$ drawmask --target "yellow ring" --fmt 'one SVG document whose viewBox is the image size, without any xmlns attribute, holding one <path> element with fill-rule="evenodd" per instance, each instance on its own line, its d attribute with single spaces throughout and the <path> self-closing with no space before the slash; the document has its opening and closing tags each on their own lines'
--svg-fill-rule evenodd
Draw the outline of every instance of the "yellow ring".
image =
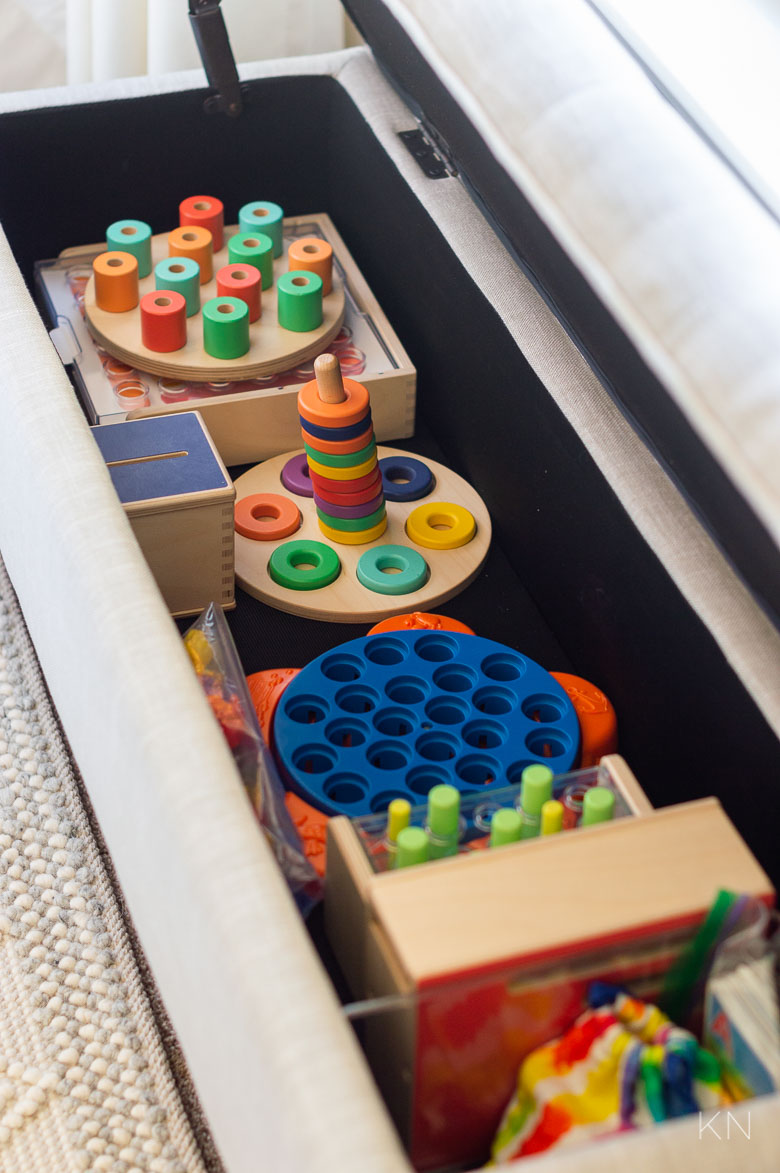
<svg viewBox="0 0 780 1173">
<path fill-rule="evenodd" d="M 369 529 L 362 531 L 342 531 L 331 528 L 318 519 L 319 528 L 324 536 L 330 541 L 337 544 L 348 544 L 352 545 L 367 544 L 377 539 L 386 531 L 388 517 L 384 516 L 381 521 Z"/>
<path fill-rule="evenodd" d="M 308 465 L 311 471 L 326 479 L 347 481 L 357 479 L 371 472 L 377 465 L 377 458 L 375 453 L 359 465 L 345 468 L 336 468 L 324 465 L 307 456 Z"/>
<path fill-rule="evenodd" d="M 410 539 L 418 545 L 428 548 L 442 550 L 451 550 L 467 544 L 473 538 L 476 531 L 476 523 L 472 514 L 465 508 L 456 504 L 444 502 L 429 502 L 414 509 L 406 520 L 406 532 Z M 434 528 L 439 525 L 447 525 L 445 529 Z"/>
</svg>

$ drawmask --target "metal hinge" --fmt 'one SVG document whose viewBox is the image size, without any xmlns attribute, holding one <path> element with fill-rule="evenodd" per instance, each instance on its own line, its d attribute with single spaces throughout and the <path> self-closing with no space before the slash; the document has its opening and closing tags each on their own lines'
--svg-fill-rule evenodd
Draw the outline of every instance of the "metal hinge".
<svg viewBox="0 0 780 1173">
<path fill-rule="evenodd" d="M 243 89 L 240 83 L 236 66 L 219 0 L 189 0 L 189 17 L 201 59 L 209 84 L 216 92 L 205 100 L 204 107 L 207 113 L 222 112 L 236 118 L 243 111 L 242 95 Z"/>
<path fill-rule="evenodd" d="M 418 127 L 418 129 L 399 132 L 398 136 L 415 159 L 425 175 L 432 179 L 443 179 L 457 176 L 458 172 L 443 141 L 431 132 Z"/>
</svg>

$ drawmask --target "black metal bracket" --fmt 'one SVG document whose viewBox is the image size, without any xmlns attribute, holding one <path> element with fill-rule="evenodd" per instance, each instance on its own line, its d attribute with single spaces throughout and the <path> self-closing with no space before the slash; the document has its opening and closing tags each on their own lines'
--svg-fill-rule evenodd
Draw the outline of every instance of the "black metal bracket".
<svg viewBox="0 0 780 1173">
<path fill-rule="evenodd" d="M 205 101 L 204 108 L 209 113 L 222 112 L 236 118 L 243 110 L 242 91 L 235 62 L 219 0 L 189 0 L 189 18 L 209 84 L 216 92 Z"/>
</svg>

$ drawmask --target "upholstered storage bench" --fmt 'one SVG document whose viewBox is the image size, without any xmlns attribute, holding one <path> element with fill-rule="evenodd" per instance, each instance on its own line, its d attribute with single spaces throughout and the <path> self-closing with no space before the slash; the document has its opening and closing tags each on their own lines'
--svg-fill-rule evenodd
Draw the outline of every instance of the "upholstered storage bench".
<svg viewBox="0 0 780 1173">
<path fill-rule="evenodd" d="M 7 240 L 0 256 L 0 546 L 134 921 L 228 1170 L 400 1171 L 409 1166 L 320 959 L 254 822 L 235 771 L 31 295 L 34 262 L 98 237 L 105 224 L 130 213 L 164 230 L 180 198 L 205 189 L 235 208 L 261 191 L 292 215 L 324 210 L 331 216 L 418 370 L 417 431 L 409 446 L 455 468 L 478 488 L 491 512 L 495 541 L 481 577 L 445 609 L 488 637 L 510 643 L 551 669 L 572 670 L 600 684 L 618 708 L 621 749 L 654 806 L 715 794 L 776 884 L 780 761 L 780 639 L 777 633 L 780 399 L 777 393 L 780 229 L 653 87 L 582 0 L 503 6 L 399 2 L 354 5 L 356 17 L 407 105 L 365 48 L 323 58 L 266 63 L 245 71 L 245 112 L 235 120 L 203 113 L 203 75 L 7 97 L 0 118 L 0 210 Z M 549 1170 L 776 1170 L 780 1141 L 777 1096 L 751 1103 L 751 1140 L 720 1142 L 688 1120 L 544 1160 Z M 365 629 L 307 622 L 264 608 L 240 593 L 230 621 L 246 670 L 296 665 Z M 442 178 L 428 175 L 399 134 L 420 129 L 416 114 L 438 132 Z"/>
</svg>

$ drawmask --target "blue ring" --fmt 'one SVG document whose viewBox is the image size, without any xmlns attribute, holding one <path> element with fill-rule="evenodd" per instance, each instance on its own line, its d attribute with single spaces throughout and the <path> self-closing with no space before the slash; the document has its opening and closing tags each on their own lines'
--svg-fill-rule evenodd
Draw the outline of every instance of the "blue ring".
<svg viewBox="0 0 780 1173">
<path fill-rule="evenodd" d="M 425 560 L 416 550 L 400 545 L 383 545 L 365 551 L 358 560 L 356 571 L 359 582 L 368 589 L 380 594 L 389 595 L 398 595 L 410 593 L 421 588 L 427 580 L 429 567 Z M 384 573 L 378 564 L 382 561 L 395 566 L 399 572 L 392 574 Z"/>
<path fill-rule="evenodd" d="M 352 439 L 362 434 L 372 424 L 372 418 L 370 408 L 366 414 L 358 423 L 343 427 L 330 428 L 314 424 L 299 415 L 301 427 L 307 432 L 320 439 L 331 440 L 335 441 Z"/>
<path fill-rule="evenodd" d="M 412 501 L 428 495 L 434 484 L 433 474 L 428 466 L 416 459 L 402 455 L 381 458 L 378 462 L 382 477 L 384 495 L 387 500 L 398 502 Z M 407 483 L 397 483 L 390 479 L 390 472 L 397 472 L 408 478 Z"/>
</svg>

